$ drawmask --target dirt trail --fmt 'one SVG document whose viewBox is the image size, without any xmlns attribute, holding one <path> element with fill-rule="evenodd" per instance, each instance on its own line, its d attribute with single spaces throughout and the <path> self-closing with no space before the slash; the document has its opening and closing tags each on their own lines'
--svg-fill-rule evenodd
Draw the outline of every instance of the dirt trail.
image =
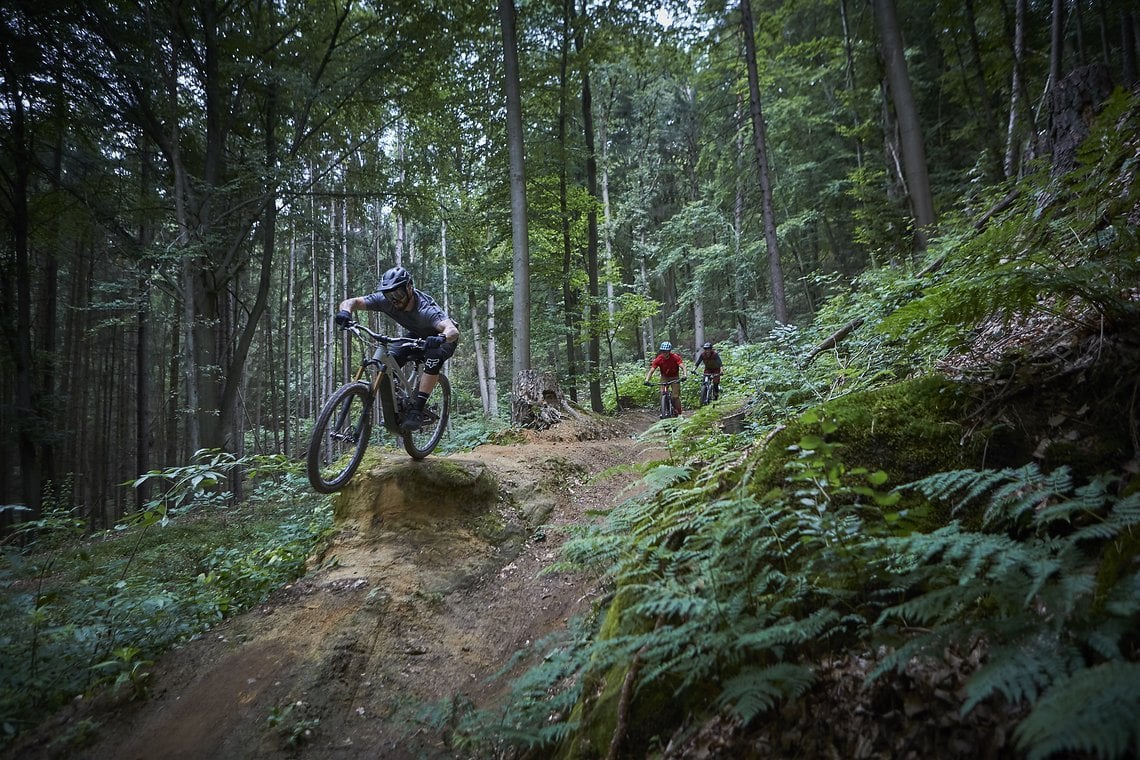
<svg viewBox="0 0 1140 760">
<path fill-rule="evenodd" d="M 452 758 L 439 731 L 419 719 L 425 707 L 463 700 L 485 705 L 503 685 L 489 680 L 523 646 L 562 626 L 569 617 L 588 609 L 595 592 L 589 578 L 561 573 L 537 575 L 555 559 L 564 535 L 555 526 L 589 521 L 586 511 L 610 506 L 625 497 L 637 476 L 627 465 L 656 455 L 633 437 L 654 421 L 648 414 L 631 413 L 601 426 L 565 423 L 515 446 L 483 446 L 473 452 L 414 462 L 393 454 L 353 479 L 376 509 L 362 512 L 360 494 L 347 494 L 337 506 L 342 533 L 316 569 L 254 610 L 230 620 L 161 660 L 154 669 L 152 699 L 91 717 L 101 723 L 96 744 L 66 756 L 105 760 L 201 758 Z"/>
</svg>

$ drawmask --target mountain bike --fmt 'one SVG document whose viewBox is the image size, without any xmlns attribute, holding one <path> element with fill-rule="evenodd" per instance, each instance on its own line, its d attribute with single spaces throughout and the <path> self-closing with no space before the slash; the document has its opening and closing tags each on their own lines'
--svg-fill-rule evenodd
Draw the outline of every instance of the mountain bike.
<svg viewBox="0 0 1140 760">
<path fill-rule="evenodd" d="M 390 337 L 373 331 L 359 322 L 353 321 L 342 328 L 351 334 L 362 349 L 361 363 L 353 379 L 336 390 L 320 411 L 310 439 L 307 455 L 307 473 L 311 486 L 320 493 L 332 493 L 340 489 L 351 479 L 362 459 L 369 442 L 373 425 L 379 423 L 400 441 L 409 455 L 418 460 L 428 456 L 437 446 L 448 423 L 451 394 L 448 378 L 440 372 L 438 383 L 422 413 L 423 424 L 414 431 L 401 430 L 400 423 L 405 412 L 413 406 L 423 367 L 424 340 L 418 338 Z M 406 347 L 410 348 L 407 361 L 402 368 L 390 351 Z"/>
<path fill-rule="evenodd" d="M 700 405 L 703 406 L 716 400 L 719 398 L 719 388 L 715 385 L 714 380 L 719 376 L 715 373 L 705 373 L 702 379 L 700 391 Z"/>
<path fill-rule="evenodd" d="M 680 412 L 678 406 L 674 404 L 674 400 L 669 388 L 669 386 L 675 383 L 680 383 L 681 378 L 677 378 L 669 381 L 645 381 L 648 386 L 659 385 L 661 394 L 659 407 L 661 419 L 670 418 L 679 416 Z"/>
</svg>

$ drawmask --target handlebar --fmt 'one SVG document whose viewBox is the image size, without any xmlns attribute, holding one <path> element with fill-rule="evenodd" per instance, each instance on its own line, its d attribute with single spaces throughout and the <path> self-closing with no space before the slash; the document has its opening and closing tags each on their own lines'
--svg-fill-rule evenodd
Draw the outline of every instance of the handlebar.
<svg viewBox="0 0 1140 760">
<path fill-rule="evenodd" d="M 662 380 L 656 381 L 646 381 L 643 383 L 647 386 L 664 385 L 669 385 L 675 383 L 679 383 L 683 380 L 688 379 L 687 377 L 685 378 L 678 378 L 666 381 Z"/>
<path fill-rule="evenodd" d="M 347 325 L 338 325 L 342 330 L 350 332 L 363 339 L 362 332 L 367 334 L 371 339 L 384 346 L 395 346 L 399 347 L 410 346 L 417 348 L 426 348 L 425 342 L 422 338 L 406 337 L 394 337 L 373 331 L 367 325 L 352 319 Z"/>
</svg>

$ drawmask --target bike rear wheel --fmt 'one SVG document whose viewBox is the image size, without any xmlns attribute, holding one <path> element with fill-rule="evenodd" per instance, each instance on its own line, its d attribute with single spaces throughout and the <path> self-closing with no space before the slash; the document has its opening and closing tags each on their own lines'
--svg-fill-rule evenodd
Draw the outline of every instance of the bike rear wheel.
<svg viewBox="0 0 1140 760">
<path fill-rule="evenodd" d="M 319 414 L 311 436 L 307 458 L 307 473 L 310 484 L 317 492 L 329 494 L 340 490 L 354 474 L 362 459 L 370 438 L 372 398 L 370 385 L 362 382 L 354 382 L 342 386 L 330 397 Z"/>
<path fill-rule="evenodd" d="M 450 399 L 450 385 L 446 376 L 440 373 L 438 383 L 423 411 L 423 423 L 417 430 L 403 433 L 402 438 L 407 453 L 414 459 L 423 459 L 433 451 L 440 441 L 449 419 Z"/>
</svg>

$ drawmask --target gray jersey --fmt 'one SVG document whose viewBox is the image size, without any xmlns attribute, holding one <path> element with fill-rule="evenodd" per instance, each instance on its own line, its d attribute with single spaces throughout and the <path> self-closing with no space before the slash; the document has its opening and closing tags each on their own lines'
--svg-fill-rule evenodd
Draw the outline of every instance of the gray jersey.
<svg viewBox="0 0 1140 760">
<path fill-rule="evenodd" d="M 410 311 L 397 310 L 381 292 L 375 292 L 364 297 L 365 309 L 372 311 L 379 311 L 386 314 L 404 328 L 408 337 L 422 338 L 439 334 L 436 324 L 451 320 L 432 297 L 415 288 L 416 308 Z"/>
</svg>

